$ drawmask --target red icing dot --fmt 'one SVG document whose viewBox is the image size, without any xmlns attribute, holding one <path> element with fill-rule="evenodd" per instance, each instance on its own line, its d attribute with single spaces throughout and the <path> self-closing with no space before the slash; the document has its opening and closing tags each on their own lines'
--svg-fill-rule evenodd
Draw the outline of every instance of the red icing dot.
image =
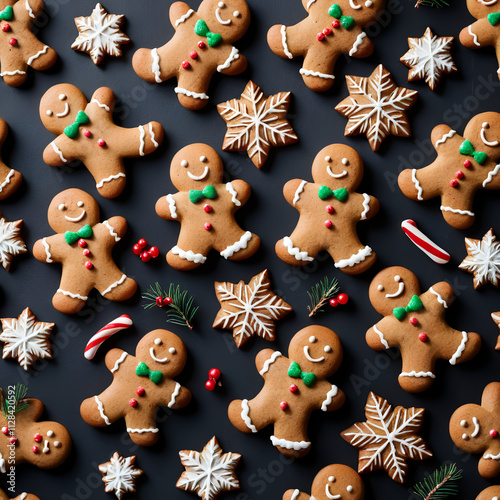
<svg viewBox="0 0 500 500">
<path fill-rule="evenodd" d="M 163 303 L 166 304 L 170 304 L 172 303 L 172 299 L 171 297 L 167 297 L 163 299 Z"/>
<path fill-rule="evenodd" d="M 332 30 L 329 28 L 325 28 L 323 31 L 324 34 L 327 35 L 327 36 L 332 34 Z"/>
<path fill-rule="evenodd" d="M 335 212 L 335 210 L 333 206 L 329 205 L 325 208 L 325 209 L 327 213 L 331 214 Z"/>
<path fill-rule="evenodd" d="M 212 207 L 208 204 L 205 204 L 203 208 L 203 209 L 206 213 L 210 213 L 212 211 Z"/>
<path fill-rule="evenodd" d="M 206 46 L 204 42 L 203 41 L 199 41 L 197 45 L 200 49 L 204 49 Z"/>
<path fill-rule="evenodd" d="M 159 256 L 159 249 L 157 247 L 153 246 L 149 249 L 149 252 L 152 258 L 155 258 Z"/>
<path fill-rule="evenodd" d="M 462 179 L 464 177 L 464 173 L 461 171 L 457 171 L 455 175 L 457 179 Z"/>
<path fill-rule="evenodd" d="M 208 222 L 207 221 L 204 225 L 204 229 L 208 231 L 210 231 L 212 228 L 212 224 Z"/>
<path fill-rule="evenodd" d="M 215 380 L 217 380 L 220 378 L 221 374 L 220 370 L 216 368 L 212 368 L 209 372 L 209 378 L 211 378 Z"/>
<path fill-rule="evenodd" d="M 212 379 L 208 379 L 205 384 L 205 388 L 210 391 L 212 391 L 215 389 L 216 385 L 216 381 Z"/>
<path fill-rule="evenodd" d="M 137 407 L 138 403 L 136 399 L 134 398 L 132 398 L 131 400 L 130 398 L 129 405 L 133 408 Z"/>
<path fill-rule="evenodd" d="M 42 437 L 39 433 L 36 433 L 34 436 L 34 441 L 39 443 L 41 442 L 43 438 Z"/>
<path fill-rule="evenodd" d="M 92 136 L 92 134 L 90 130 L 86 129 L 84 130 L 83 131 L 83 135 L 87 138 L 93 137 Z"/>
<path fill-rule="evenodd" d="M 86 261 L 85 264 L 86 269 L 90 270 L 94 267 L 93 266 L 92 262 L 88 261 Z"/>
<path fill-rule="evenodd" d="M 160 307 L 164 306 L 163 305 L 163 298 L 161 297 L 157 297 L 156 300 L 156 304 Z"/>
<path fill-rule="evenodd" d="M 316 35 L 318 41 L 322 41 L 326 38 L 325 37 L 324 33 L 321 32 Z"/>
<path fill-rule="evenodd" d="M 2 427 L 2 429 L 1 429 L 3 434 L 6 435 L 8 435 L 9 431 L 8 427 Z"/>
<path fill-rule="evenodd" d="M 151 254 L 147 251 L 143 251 L 140 256 L 141 260 L 144 262 L 148 262 L 151 258 Z"/>
<path fill-rule="evenodd" d="M 32 448 L 32 452 L 35 453 L 37 453 L 39 449 L 38 446 L 33 446 Z"/>
<path fill-rule="evenodd" d="M 101 139 L 100 138 L 97 142 L 98 146 L 100 147 L 104 147 L 106 144 L 105 140 Z"/>
<path fill-rule="evenodd" d="M 326 220 L 324 223 L 325 227 L 328 228 L 332 227 L 333 223 L 329 220 Z"/>
<path fill-rule="evenodd" d="M 409 321 L 412 326 L 416 326 L 418 323 L 418 319 L 415 317 L 410 317 Z"/>
<path fill-rule="evenodd" d="M 135 244 L 133 247 L 133 251 L 134 255 L 140 255 L 142 249 L 141 248 L 138 244 Z"/>
<path fill-rule="evenodd" d="M 331 298 L 329 301 L 330 306 L 333 307 L 337 307 L 339 303 L 339 301 L 335 298 Z"/>
<path fill-rule="evenodd" d="M 3 25 L 2 23 L 2 31 L 6 32 L 7 31 L 10 29 L 10 25 L 8 23 L 4 23 Z"/>
<path fill-rule="evenodd" d="M 78 240 L 78 244 L 81 248 L 85 248 L 87 245 L 86 241 L 82 238 Z"/>
<path fill-rule="evenodd" d="M 15 46 L 17 43 L 17 39 L 15 38 L 11 38 L 9 39 L 9 43 L 11 46 Z"/>
<path fill-rule="evenodd" d="M 423 332 L 421 332 L 418 337 L 421 342 L 426 342 L 428 338 L 427 334 Z"/>
<path fill-rule="evenodd" d="M 290 392 L 294 393 L 296 392 L 298 388 L 297 385 L 293 384 L 289 387 Z"/>
<path fill-rule="evenodd" d="M 183 61 L 182 64 L 181 63 L 183 69 L 188 69 L 190 67 L 190 63 L 187 61 Z"/>
<path fill-rule="evenodd" d="M 469 168 L 471 165 L 471 161 L 469 160 L 465 160 L 463 164 L 463 165 L 465 168 Z"/>
<path fill-rule="evenodd" d="M 90 254 L 90 250 L 86 249 L 83 250 L 83 255 L 85 256 L 89 256 Z"/>
<path fill-rule="evenodd" d="M 136 391 L 136 392 L 138 396 L 143 396 L 145 392 L 145 389 L 141 386 L 139 386 Z"/>
<path fill-rule="evenodd" d="M 191 59 L 196 59 L 198 57 L 198 53 L 195 51 L 191 51 L 189 55 Z"/>
<path fill-rule="evenodd" d="M 344 293 L 342 293 L 337 296 L 337 298 L 338 302 L 343 305 L 347 303 L 349 299 L 348 295 Z"/>
<path fill-rule="evenodd" d="M 458 181 L 456 179 L 452 179 L 450 182 L 450 186 L 455 188 L 456 187 L 458 186 Z"/>
<path fill-rule="evenodd" d="M 13 436 L 9 438 L 9 443 L 14 445 L 15 444 L 17 443 L 17 437 Z"/>
<path fill-rule="evenodd" d="M 489 431 L 490 436 L 493 438 L 497 437 L 498 433 L 497 430 L 493 429 Z"/>
<path fill-rule="evenodd" d="M 284 401 L 280 403 L 280 407 L 282 410 L 286 410 L 288 407 L 288 406 L 287 402 Z"/>
<path fill-rule="evenodd" d="M 332 27 L 335 28 L 341 27 L 340 26 L 340 21 L 338 20 L 334 20 L 332 23 Z"/>
</svg>

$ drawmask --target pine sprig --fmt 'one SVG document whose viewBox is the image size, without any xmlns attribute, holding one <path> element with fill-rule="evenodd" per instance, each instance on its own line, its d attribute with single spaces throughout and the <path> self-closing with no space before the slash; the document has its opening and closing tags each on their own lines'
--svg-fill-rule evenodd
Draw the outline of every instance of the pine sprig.
<svg viewBox="0 0 500 500">
<path fill-rule="evenodd" d="M 166 313 L 167 317 L 167 322 L 181 326 L 186 326 L 191 329 L 193 328 L 192 323 L 199 306 L 194 306 L 194 298 L 188 294 L 188 290 L 181 290 L 179 285 L 170 283 L 167 293 L 157 281 L 155 284 L 150 286 L 147 292 L 142 295 L 142 298 L 146 300 L 143 306 L 144 309 L 150 309 L 154 307 L 169 307 Z M 158 304 L 158 298 L 163 298 L 163 304 Z M 165 301 L 169 297 L 171 301 Z"/>
<path fill-rule="evenodd" d="M 311 287 L 311 289 L 307 293 L 310 299 L 311 304 L 307 307 L 310 312 L 309 317 L 313 316 L 319 312 L 325 312 L 322 308 L 325 304 L 328 301 L 335 296 L 340 289 L 338 281 L 336 278 L 329 279 L 326 275 L 325 278 Z"/>
<path fill-rule="evenodd" d="M 2 412 L 7 419 L 10 415 L 14 415 L 21 411 L 25 410 L 29 407 L 29 403 L 25 400 L 28 390 L 24 384 L 18 383 L 15 387 L 14 392 L 12 410 L 8 400 L 13 398 L 5 398 L 3 390 L 0 396 L 0 407 Z"/>
<path fill-rule="evenodd" d="M 451 4 L 446 0 L 417 0 L 417 1 L 414 7 L 417 8 L 421 6 L 425 6 L 439 8 L 447 7 Z"/>
<path fill-rule="evenodd" d="M 425 500 L 435 500 L 442 499 L 457 495 L 459 489 L 458 482 L 462 477 L 462 470 L 457 468 L 457 464 L 454 463 L 450 464 L 443 464 L 440 468 L 435 470 L 432 475 L 425 478 L 419 483 L 415 485 L 413 489 L 416 494 Z"/>
</svg>

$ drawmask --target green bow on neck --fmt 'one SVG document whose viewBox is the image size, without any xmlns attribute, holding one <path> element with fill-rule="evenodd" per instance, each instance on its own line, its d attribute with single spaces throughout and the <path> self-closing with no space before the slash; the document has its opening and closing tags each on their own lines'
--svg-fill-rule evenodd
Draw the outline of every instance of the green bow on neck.
<svg viewBox="0 0 500 500">
<path fill-rule="evenodd" d="M 202 191 L 198 190 L 189 190 L 189 198 L 192 203 L 196 203 L 201 200 L 205 198 L 212 199 L 216 199 L 217 195 L 216 189 L 211 185 L 207 185 Z"/>
<path fill-rule="evenodd" d="M 89 123 L 89 119 L 87 115 L 84 111 L 79 111 L 76 116 L 75 122 L 68 126 L 64 129 L 64 133 L 67 137 L 71 139 L 75 139 L 78 135 L 80 125 L 84 125 Z"/>
<path fill-rule="evenodd" d="M 207 25 L 205 21 L 200 19 L 196 22 L 194 30 L 197 35 L 202 36 L 207 38 L 208 45 L 211 47 L 217 46 L 222 40 L 222 36 L 219 34 L 210 32 Z"/>
<path fill-rule="evenodd" d="M 13 9 L 10 5 L 1 11 L 0 12 L 0 20 L 7 21 L 11 21 L 13 18 Z"/>
<path fill-rule="evenodd" d="M 500 21 L 500 12 L 495 12 L 497 13 L 492 13 L 488 14 L 487 18 L 489 23 L 493 26 L 496 26 Z"/>
<path fill-rule="evenodd" d="M 318 195 L 321 200 L 325 200 L 333 196 L 336 199 L 341 202 L 345 202 L 348 197 L 348 191 L 344 188 L 340 188 L 333 191 L 328 187 L 321 185 L 318 191 Z"/>
<path fill-rule="evenodd" d="M 340 20 L 341 25 L 347 30 L 352 28 L 355 24 L 355 20 L 351 17 L 347 16 L 343 16 L 341 8 L 339 4 L 334 4 L 329 8 L 329 12 L 328 10 L 330 16 Z"/>
<path fill-rule="evenodd" d="M 66 231 L 65 234 L 65 240 L 67 244 L 71 245 L 76 242 L 81 238 L 86 239 L 93 237 L 93 231 L 91 226 L 87 224 L 83 226 L 80 230 L 76 232 Z"/>
<path fill-rule="evenodd" d="M 149 377 L 149 378 L 153 383 L 157 385 L 162 381 L 163 375 L 161 371 L 154 371 L 150 370 L 146 363 L 142 362 L 140 362 L 137 367 L 136 370 L 136 374 L 139 376 Z"/>
<path fill-rule="evenodd" d="M 459 150 L 460 154 L 470 156 L 472 156 L 479 165 L 483 165 L 487 161 L 488 157 L 486 153 L 482 152 L 476 152 L 474 147 L 469 140 L 466 140 L 460 145 Z"/>
<path fill-rule="evenodd" d="M 288 372 L 288 376 L 295 378 L 301 378 L 304 383 L 307 387 L 311 387 L 316 381 L 316 377 L 314 373 L 307 373 L 302 371 L 299 364 L 296 362 L 292 362 L 289 367 Z"/>
<path fill-rule="evenodd" d="M 393 313 L 398 321 L 402 321 L 405 317 L 408 312 L 420 311 L 423 307 L 422 301 L 418 295 L 413 295 L 408 303 L 407 307 L 398 307 L 393 309 Z"/>
</svg>

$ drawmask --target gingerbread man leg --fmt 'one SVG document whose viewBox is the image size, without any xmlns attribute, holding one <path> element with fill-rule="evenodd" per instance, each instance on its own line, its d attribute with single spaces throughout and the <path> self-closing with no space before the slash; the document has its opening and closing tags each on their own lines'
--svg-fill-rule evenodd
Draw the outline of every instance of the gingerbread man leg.
<svg viewBox="0 0 500 500">
<path fill-rule="evenodd" d="M 212 71 L 208 69 L 205 71 L 197 70 L 196 78 L 194 78 L 191 72 L 185 70 L 179 74 L 177 87 L 175 87 L 175 91 L 182 106 L 192 110 L 196 110 L 201 109 L 207 105 L 209 97 L 207 94 L 209 84 Z"/>
<path fill-rule="evenodd" d="M 411 352 L 405 353 L 402 348 L 402 370 L 398 378 L 399 384 L 406 392 L 417 393 L 427 390 L 432 384 L 435 378 L 435 360 L 429 355 L 423 355 L 419 356 Z"/>
<path fill-rule="evenodd" d="M 290 236 L 287 236 L 276 243 L 275 250 L 279 258 L 285 262 L 292 265 L 305 265 L 313 261 L 316 255 L 323 249 L 310 235 L 310 229 L 305 228 L 303 223 L 299 222 L 296 228 Z"/>
<path fill-rule="evenodd" d="M 102 165 L 89 162 L 86 163 L 87 168 L 93 177 L 96 183 L 96 188 L 101 196 L 112 199 L 119 195 L 125 187 L 126 181 L 126 177 L 125 168 L 121 159 L 116 159 L 109 162 L 105 171 L 103 173 Z"/>
<path fill-rule="evenodd" d="M 128 299 L 133 296 L 137 289 L 137 283 L 132 279 L 128 277 L 117 268 L 111 274 L 108 281 L 105 286 L 96 286 L 96 289 L 100 292 L 102 296 L 109 300 L 116 301 L 123 301 Z"/>
<path fill-rule="evenodd" d="M 214 248 L 215 250 L 219 251 L 221 255 L 226 259 L 237 261 L 245 259 L 253 255 L 258 249 L 260 245 L 260 238 L 249 231 L 244 231 L 241 229 L 239 233 L 234 232 L 238 236 L 235 242 L 227 238 L 220 238 Z M 230 236 L 234 236 L 232 232 Z"/>
<path fill-rule="evenodd" d="M 32 44 L 31 48 L 32 52 L 24 55 L 27 56 L 27 66 L 29 66 L 36 70 L 43 70 L 52 66 L 56 62 L 57 56 L 55 50 L 46 45 L 43 44 L 30 33 L 28 33 L 28 40 L 25 41 L 26 45 L 28 41 Z"/>
<path fill-rule="evenodd" d="M 92 289 L 92 285 L 85 280 L 75 281 L 74 276 L 69 276 L 63 272 L 63 273 L 59 287 L 56 293 L 53 297 L 52 302 L 53 306 L 59 311 L 68 314 L 73 314 L 81 310 L 84 306 L 88 298 L 88 294 Z"/>
<path fill-rule="evenodd" d="M 180 270 L 192 270 L 205 262 L 208 254 L 212 247 L 211 237 L 208 232 L 204 230 L 204 233 L 194 233 L 186 227 L 181 227 L 179 237 L 177 243 L 167 254 L 166 259 L 169 265 L 174 268 Z"/>
<path fill-rule="evenodd" d="M 5 199 L 15 192 L 22 182 L 22 174 L 10 168 L 0 160 L 0 201 Z M 8 127 L 6 122 L 0 118 L 0 149 L 3 145 L 8 135 Z"/>
<path fill-rule="evenodd" d="M 314 50 L 311 47 L 304 59 L 303 66 L 300 71 L 305 84 L 311 89 L 318 92 L 323 92 L 328 90 L 334 85 L 335 77 L 333 74 L 335 64 L 341 52 L 333 52 L 321 46 Z"/>
<path fill-rule="evenodd" d="M 300 417 L 296 415 L 288 417 L 283 416 L 275 421 L 274 426 L 274 433 L 271 437 L 271 442 L 282 454 L 286 456 L 298 458 L 306 455 L 310 450 L 311 443 L 304 429 L 308 428 Z"/>
<path fill-rule="evenodd" d="M 156 407 L 155 405 L 151 411 L 149 408 L 141 409 L 134 409 L 125 413 L 125 419 L 126 427 L 132 441 L 139 446 L 150 446 L 157 442 L 159 435 L 159 430 L 156 426 L 156 422 L 153 413 L 156 413 Z M 148 416 L 144 414 L 148 412 Z"/>
<path fill-rule="evenodd" d="M 372 251 L 371 247 L 362 245 L 357 236 L 356 231 L 343 230 L 342 235 L 342 240 L 333 242 L 331 246 L 326 249 L 333 259 L 335 263 L 335 267 L 347 274 L 355 275 L 363 272 L 372 266 L 376 259 L 376 254 Z"/>
<path fill-rule="evenodd" d="M 441 204 L 440 208 L 444 218 L 448 224 L 457 229 L 465 229 L 473 225 L 476 216 L 472 210 L 473 200 L 473 194 L 471 193 L 467 196 L 463 196 L 457 197 L 457 193 L 451 188 L 443 191 L 441 198 Z"/>
</svg>

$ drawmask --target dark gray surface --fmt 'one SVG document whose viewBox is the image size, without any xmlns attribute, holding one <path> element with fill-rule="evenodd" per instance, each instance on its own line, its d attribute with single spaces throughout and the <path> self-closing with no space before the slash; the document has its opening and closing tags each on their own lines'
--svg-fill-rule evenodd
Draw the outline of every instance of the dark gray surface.
<svg viewBox="0 0 500 500">
<path fill-rule="evenodd" d="M 45 417 L 63 422 L 72 434 L 74 447 L 67 464 L 51 472 L 24 466 L 17 470 L 18 492 L 29 490 L 44 499 L 112 498 L 105 492 L 95 465 L 107 461 L 113 452 L 137 455 L 137 465 L 145 471 L 135 498 L 197 498 L 174 487 L 183 469 L 176 454 L 182 449 L 200 450 L 213 435 L 217 435 L 224 450 L 243 454 L 238 472 L 243 490 L 224 495 L 224 499 L 279 499 L 288 487 L 308 492 L 318 470 L 331 462 L 357 466 L 357 451 L 341 439 L 339 432 L 364 418 L 363 408 L 370 389 L 397 405 L 426 407 L 427 413 L 421 434 L 435 454 L 433 459 L 410 465 L 407 488 L 393 482 L 384 471 L 364 475 L 368 499 L 411 498 L 408 487 L 444 461 L 455 461 L 465 470 L 460 498 L 472 500 L 489 483 L 477 474 L 477 458 L 456 450 L 448 434 L 449 416 L 460 404 L 479 401 L 483 387 L 497 378 L 499 354 L 493 350 L 498 331 L 489 314 L 499 308 L 499 293 L 491 284 L 474 292 L 471 276 L 456 268 L 465 254 L 464 235 L 480 238 L 492 225 L 498 232 L 498 193 L 483 191 L 476 202 L 477 222 L 465 233 L 449 227 L 440 216 L 438 199 L 419 204 L 405 198 L 396 187 L 397 172 L 409 162 L 418 169 L 434 159 L 429 139 L 432 126 L 445 122 L 461 133 L 468 119 L 477 112 L 498 109 L 500 103 L 496 61 L 491 48 L 472 52 L 456 42 L 453 54 L 460 73 L 444 78 L 434 94 L 423 81 L 406 85 L 407 68 L 398 61 L 407 48 L 406 37 L 420 37 L 429 25 L 437 35 L 458 37 L 460 29 L 472 21 L 462 0 L 442 11 L 426 8 L 415 9 L 409 0 L 391 0 L 380 24 L 368 30 L 377 48 L 369 59 L 338 61 L 336 86 L 323 96 L 306 89 L 298 72 L 302 61 L 284 61 L 270 52 L 266 42 L 266 30 L 275 23 L 293 24 L 305 16 L 300 0 L 249 1 L 253 17 L 249 33 L 236 45 L 249 61 L 248 72 L 237 77 L 216 77 L 210 89 L 211 103 L 202 112 L 191 112 L 179 106 L 171 81 L 158 86 L 141 81 L 130 67 L 135 49 L 163 45 L 174 32 L 167 19 L 170 2 L 162 0 L 133 1 L 105 0 L 109 12 L 126 14 L 125 30 L 133 41 L 121 59 L 108 59 L 96 68 L 87 55 L 69 49 L 76 35 L 73 17 L 91 14 L 93 1 L 46 0 L 49 21 L 40 36 L 59 53 L 58 65 L 44 73 L 30 73 L 27 85 L 15 90 L 0 82 L 0 113 L 12 130 L 2 153 L 5 161 L 26 176 L 20 192 L 0 206 L 7 220 L 25 219 L 24 237 L 30 249 L 37 239 L 52 233 L 46 219 L 46 208 L 56 192 L 77 186 L 97 197 L 104 218 L 121 214 L 130 222 L 126 237 L 116 246 L 115 257 L 124 271 L 138 280 L 141 292 L 157 279 L 166 286 L 172 281 L 191 291 L 200 307 L 194 331 L 172 326 L 189 348 L 189 361 L 178 380 L 193 392 L 193 403 L 168 417 L 161 411 L 160 441 L 151 449 L 139 449 L 130 442 L 122 421 L 107 429 L 95 429 L 84 424 L 78 411 L 82 399 L 101 392 L 113 378 L 102 362 L 106 351 L 115 345 L 132 353 L 140 337 L 154 328 L 167 327 L 163 310 L 143 311 L 139 294 L 126 304 L 111 303 L 93 294 L 88 306 L 78 315 L 67 317 L 54 310 L 50 299 L 60 280 L 59 268 L 38 262 L 29 254 L 15 259 L 9 274 L 0 268 L 0 317 L 14 317 L 28 305 L 40 319 L 58 324 L 53 340 L 54 360 L 37 364 L 26 376 L 13 360 L 0 362 L 1 386 L 24 380 L 32 396 L 42 399 L 47 408 Z M 306 458 L 290 463 L 269 444 L 270 428 L 255 435 L 244 435 L 231 426 L 225 413 L 231 399 L 254 396 L 263 386 L 253 361 L 258 350 L 272 346 L 261 339 L 248 342 L 246 348 L 237 351 L 230 335 L 210 328 L 219 306 L 213 291 L 213 280 L 245 280 L 269 267 L 274 287 L 296 310 L 278 325 L 276 349 L 286 352 L 292 334 L 309 323 L 306 290 L 325 275 L 336 276 L 351 299 L 348 305 L 317 317 L 317 322 L 337 331 L 346 353 L 340 371 L 331 379 L 348 395 L 345 407 L 336 414 L 314 413 L 309 430 L 314 446 Z M 153 209 L 158 197 L 174 190 L 169 179 L 170 158 L 185 144 L 203 141 L 220 150 L 226 127 L 214 105 L 239 95 L 250 77 L 268 94 L 289 90 L 293 93 L 290 119 L 301 141 L 295 145 L 274 150 L 261 172 L 243 154 L 221 153 L 230 177 L 245 179 L 253 188 L 252 198 L 238 215 L 243 227 L 260 235 L 263 246 L 253 258 L 236 264 L 212 255 L 206 265 L 188 274 L 169 269 L 163 256 L 175 243 L 179 226 L 159 219 Z M 294 228 L 298 213 L 282 198 L 282 184 L 294 177 L 310 180 L 312 159 L 323 146 L 339 141 L 355 147 L 365 161 L 365 176 L 360 189 L 380 198 L 381 211 L 374 220 L 359 225 L 362 241 L 372 246 L 380 257 L 373 269 L 359 277 L 343 276 L 326 257 L 299 269 L 284 264 L 274 254 L 274 243 Z M 401 361 L 370 350 L 363 339 L 366 329 L 380 318 L 368 302 L 367 287 L 375 272 L 389 265 L 406 265 L 420 277 L 423 290 L 441 279 L 451 282 L 458 296 L 447 317 L 456 328 L 481 333 L 484 345 L 476 360 L 454 367 L 441 361 L 433 388 L 421 395 L 407 394 L 396 383 Z M 156 119 L 165 127 L 166 139 L 158 154 L 127 162 L 127 190 L 115 201 L 97 196 L 92 178 L 84 168 L 57 170 L 44 165 L 41 152 L 53 138 L 38 118 L 38 101 L 47 88 L 62 81 L 76 84 L 89 98 L 98 86 L 111 86 L 118 98 L 116 121 L 127 128 Z M 389 69 L 398 85 L 419 90 L 418 102 L 409 113 L 413 135 L 411 139 L 388 138 L 377 155 L 372 152 L 365 137 L 343 138 L 346 120 L 333 109 L 347 94 L 343 74 L 368 76 L 380 61 Z M 433 263 L 404 236 L 399 225 L 404 218 L 414 218 L 424 231 L 452 254 L 452 262 L 444 267 Z M 86 342 L 100 327 L 124 312 L 132 316 L 135 326 L 109 340 L 91 363 L 82 357 Z M 161 257 L 144 265 L 130 249 L 141 236 L 161 249 Z M 223 372 L 223 388 L 209 394 L 204 387 L 207 371 L 215 365 Z"/>
</svg>

